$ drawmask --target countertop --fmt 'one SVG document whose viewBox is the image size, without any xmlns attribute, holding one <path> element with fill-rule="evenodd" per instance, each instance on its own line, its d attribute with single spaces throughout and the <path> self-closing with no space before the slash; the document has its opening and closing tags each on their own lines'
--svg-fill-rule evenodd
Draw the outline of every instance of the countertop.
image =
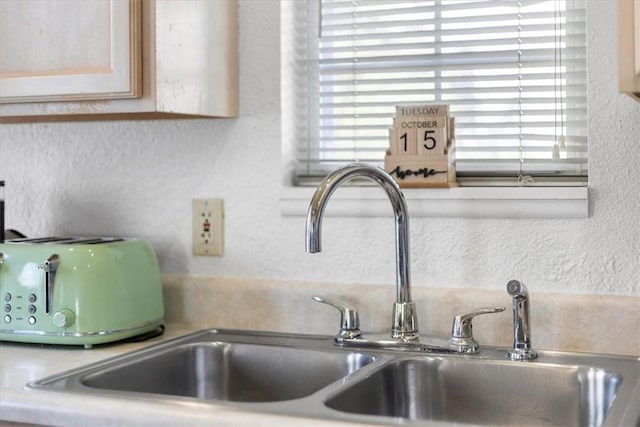
<svg viewBox="0 0 640 427">
<path fill-rule="evenodd" d="M 62 426 L 115 426 L 119 425 L 134 426 L 196 426 L 200 425 L 267 426 L 333 426 L 341 424 L 333 421 L 248 412 L 222 405 L 190 403 L 171 405 L 143 400 L 128 400 L 111 397 L 99 397 L 76 394 L 25 389 L 25 385 L 29 382 L 168 340 L 201 328 L 193 327 L 183 324 L 168 324 L 164 335 L 141 342 L 98 345 L 91 349 L 85 349 L 81 346 L 59 346 L 0 342 L 0 425 L 7 422 Z"/>
<path fill-rule="evenodd" d="M 336 426 L 341 422 L 250 412 L 224 405 L 190 403 L 180 406 L 112 398 L 98 398 L 86 395 L 29 390 L 23 388 L 29 382 L 155 344 L 209 326 L 226 329 L 246 329 L 327 335 L 334 334 L 337 320 L 331 310 L 319 309 L 310 297 L 322 289 L 324 295 L 357 305 L 368 330 L 384 330 L 388 327 L 390 286 L 349 285 L 318 282 L 294 282 L 239 278 L 200 278 L 164 275 L 164 286 L 167 329 L 163 335 L 143 342 L 101 345 L 87 351 L 83 347 L 53 346 L 0 342 L 0 427 L 12 422 L 64 426 L 134 426 L 138 425 L 167 426 L 227 425 L 240 426 Z M 624 339 L 623 331 L 640 329 L 639 297 L 536 293 L 530 316 L 534 324 L 534 348 L 637 356 L 640 352 L 640 341 Z M 421 333 L 436 336 L 449 336 L 453 315 L 482 307 L 504 306 L 505 291 L 414 287 L 413 296 L 421 311 Z M 495 316 L 481 316 L 474 328 L 475 337 L 484 345 L 507 347 L 513 342 L 511 313 Z M 626 329 L 611 327 L 615 324 L 628 325 Z M 587 323 L 590 329 L 588 335 L 582 332 Z"/>
</svg>

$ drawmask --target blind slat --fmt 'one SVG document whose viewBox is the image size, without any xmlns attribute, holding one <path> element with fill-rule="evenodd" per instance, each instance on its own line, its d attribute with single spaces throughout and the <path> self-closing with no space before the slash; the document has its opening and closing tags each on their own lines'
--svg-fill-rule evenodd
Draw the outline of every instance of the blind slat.
<svg viewBox="0 0 640 427">
<path fill-rule="evenodd" d="M 363 63 L 352 63 L 340 64 L 340 67 L 329 67 L 323 66 L 322 73 L 326 76 L 337 77 L 350 71 L 359 73 L 357 75 L 366 75 L 386 73 L 416 71 L 427 72 L 437 72 L 474 71 L 479 69 L 486 70 L 518 69 L 518 64 L 508 58 L 504 61 L 480 63 L 480 61 L 474 62 L 465 62 L 463 57 L 460 62 L 455 63 L 443 64 L 435 60 L 424 59 L 420 61 L 415 61 L 410 63 L 400 64 L 395 62 L 386 64 L 380 63 L 365 68 Z M 542 60 L 536 59 L 525 60 L 521 63 L 528 68 L 550 68 L 555 66 L 553 59 Z M 586 58 L 575 58 L 562 61 L 564 66 L 573 68 L 577 71 L 584 71 L 586 74 Z"/>
<path fill-rule="evenodd" d="M 387 38 L 380 40 L 375 40 L 375 43 L 353 43 L 352 39 L 347 40 L 351 43 L 336 43 L 332 46 L 324 46 L 319 49 L 320 54 L 335 55 L 339 54 L 352 55 L 357 52 L 358 57 L 365 57 L 365 52 L 369 52 L 373 54 L 379 51 L 392 51 L 396 52 L 409 51 L 418 51 L 428 55 L 437 49 L 443 50 L 457 48 L 484 48 L 489 49 L 498 46 L 513 46 L 515 40 L 511 37 L 493 37 L 480 40 L 454 40 L 437 42 L 433 41 L 414 41 L 410 44 L 406 43 L 401 40 L 394 40 Z M 541 36 L 521 37 L 521 40 L 532 44 L 552 46 L 555 41 L 552 35 Z M 584 49 L 584 45 L 578 36 L 569 37 L 574 49 Z"/>
<path fill-rule="evenodd" d="M 455 106 L 472 105 L 487 105 L 498 104 L 500 105 L 518 103 L 518 99 L 511 98 L 507 99 L 495 99 L 484 97 L 477 99 L 460 99 L 455 101 Z M 354 102 L 346 104 L 337 102 L 331 103 L 327 102 L 322 105 L 326 108 L 337 108 L 346 106 L 362 108 L 369 107 L 377 108 L 382 107 L 391 107 L 402 103 L 402 101 L 396 102 L 390 102 L 380 101 L 378 102 Z M 565 97 L 566 104 L 579 104 L 585 107 L 584 112 L 586 116 L 586 102 L 583 94 L 570 97 Z M 546 97 L 528 97 L 525 101 L 529 104 L 546 104 L 550 102 L 550 98 Z M 390 126 L 393 114 L 389 111 L 387 122 Z M 436 99 L 424 98 L 425 102 L 433 102 L 437 101 Z M 449 96 L 441 95 L 440 99 L 447 99 Z M 452 111 L 456 111 L 452 106 Z"/>
</svg>

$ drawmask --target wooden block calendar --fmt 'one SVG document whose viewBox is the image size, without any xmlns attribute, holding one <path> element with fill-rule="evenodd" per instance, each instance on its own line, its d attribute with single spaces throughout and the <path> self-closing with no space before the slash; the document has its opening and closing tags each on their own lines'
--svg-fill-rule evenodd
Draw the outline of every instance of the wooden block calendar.
<svg viewBox="0 0 640 427">
<path fill-rule="evenodd" d="M 449 116 L 449 105 L 421 105 L 419 106 L 398 106 L 392 127 L 389 131 L 389 139 L 390 143 L 385 156 L 385 169 L 398 183 L 400 187 L 408 188 L 413 187 L 418 188 L 435 187 L 446 188 L 457 186 L 455 170 L 454 137 L 454 118 Z"/>
</svg>

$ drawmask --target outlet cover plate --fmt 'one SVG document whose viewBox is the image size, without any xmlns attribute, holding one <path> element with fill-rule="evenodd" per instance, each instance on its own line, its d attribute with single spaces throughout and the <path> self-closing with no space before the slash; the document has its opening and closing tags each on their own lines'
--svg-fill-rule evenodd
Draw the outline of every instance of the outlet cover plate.
<svg viewBox="0 0 640 427">
<path fill-rule="evenodd" d="M 193 199 L 193 207 L 192 211 L 193 219 L 193 235 L 192 239 L 193 249 L 193 254 L 197 256 L 222 256 L 224 251 L 223 208 L 223 199 Z"/>
</svg>

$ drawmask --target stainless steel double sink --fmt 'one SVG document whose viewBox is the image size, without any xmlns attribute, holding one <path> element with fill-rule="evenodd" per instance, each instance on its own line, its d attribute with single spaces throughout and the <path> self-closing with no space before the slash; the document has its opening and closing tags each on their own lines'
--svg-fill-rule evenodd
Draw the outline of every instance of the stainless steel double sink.
<svg viewBox="0 0 640 427">
<path fill-rule="evenodd" d="M 527 362 L 507 360 L 505 349 L 485 348 L 477 355 L 438 355 L 407 351 L 339 348 L 330 337 L 212 329 L 200 331 L 144 349 L 31 383 L 28 388 L 116 397 L 147 399 L 172 404 L 194 401 L 233 406 L 250 411 L 379 424 L 428 425 L 435 422 L 482 425 L 640 426 L 640 360 L 636 357 L 625 357 L 545 351 L 540 351 L 538 359 Z"/>
</svg>

